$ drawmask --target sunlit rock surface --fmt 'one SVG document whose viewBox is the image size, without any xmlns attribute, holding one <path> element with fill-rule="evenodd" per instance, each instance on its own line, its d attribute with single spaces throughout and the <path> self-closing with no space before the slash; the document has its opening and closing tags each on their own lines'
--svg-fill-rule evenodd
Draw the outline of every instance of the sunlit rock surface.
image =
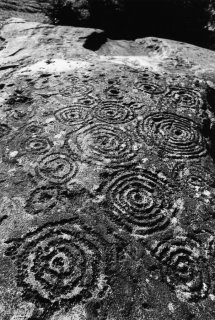
<svg viewBox="0 0 215 320">
<path fill-rule="evenodd" d="M 50 26 L 25 22 L 19 19 L 14 19 L 7 22 L 1 31 L 0 71 L 1 76 L 0 87 L 0 151 L 1 155 L 0 184 L 0 320 L 119 320 L 204 319 L 211 320 L 215 318 L 215 254 L 214 241 L 215 180 L 214 85 L 215 53 L 190 45 L 154 38 L 147 38 L 134 41 L 108 41 L 100 30 Z"/>
<path fill-rule="evenodd" d="M 45 15 L 45 11 L 50 0 L 0 0 L 0 23 L 4 22 L 7 19 L 12 17 L 23 18 L 29 21 L 33 21 L 42 22 L 46 19 Z"/>
</svg>

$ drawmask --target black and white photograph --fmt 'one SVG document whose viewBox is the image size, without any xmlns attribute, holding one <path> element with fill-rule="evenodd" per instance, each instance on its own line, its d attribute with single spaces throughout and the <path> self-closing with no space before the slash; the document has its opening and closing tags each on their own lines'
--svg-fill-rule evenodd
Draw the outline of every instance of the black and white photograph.
<svg viewBox="0 0 215 320">
<path fill-rule="evenodd" d="M 215 0 L 0 0 L 0 320 L 215 320 Z"/>
</svg>

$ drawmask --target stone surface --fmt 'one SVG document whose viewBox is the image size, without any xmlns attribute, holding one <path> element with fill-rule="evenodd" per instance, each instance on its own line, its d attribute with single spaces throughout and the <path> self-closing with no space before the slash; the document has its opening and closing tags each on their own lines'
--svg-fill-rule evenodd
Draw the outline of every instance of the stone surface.
<svg viewBox="0 0 215 320">
<path fill-rule="evenodd" d="M 5 23 L 1 31 L 0 72 L 0 157 L 0 319 L 5 320 L 146 320 L 180 319 L 213 320 L 215 316 L 215 248 L 214 221 L 215 199 L 215 134 L 215 95 L 214 90 L 215 52 L 185 44 L 157 38 L 146 38 L 133 41 L 117 41 L 105 39 L 104 33 L 99 30 L 46 25 L 15 19 Z"/>
<path fill-rule="evenodd" d="M 4 22 L 7 19 L 13 17 L 21 18 L 25 18 L 25 20 L 41 22 L 43 22 L 47 19 L 44 12 L 47 7 L 49 0 L 20 0 L 22 1 L 16 0 L 0 0 L 0 22 Z"/>
</svg>

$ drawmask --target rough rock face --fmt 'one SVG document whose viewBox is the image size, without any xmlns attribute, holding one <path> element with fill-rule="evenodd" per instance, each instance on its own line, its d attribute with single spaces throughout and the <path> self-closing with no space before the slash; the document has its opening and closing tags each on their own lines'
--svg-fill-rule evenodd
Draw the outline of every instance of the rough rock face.
<svg viewBox="0 0 215 320">
<path fill-rule="evenodd" d="M 0 0 L 0 22 L 5 20 L 11 17 L 15 17 L 24 18 L 27 20 L 32 21 L 43 22 L 46 18 L 44 12 L 44 11 L 51 0 L 20 0 L 22 1 L 16 0 Z"/>
<path fill-rule="evenodd" d="M 214 78 L 215 53 L 188 45 L 155 38 L 147 38 L 132 42 L 126 41 L 105 41 L 101 31 L 27 23 L 19 19 L 14 19 L 5 24 L 1 31 L 0 71 L 1 75 L 0 123 L 1 155 L 0 180 L 0 307 L 2 320 L 90 320 L 97 319 L 108 320 L 215 319 L 215 252 L 214 221 L 215 197 Z"/>
</svg>

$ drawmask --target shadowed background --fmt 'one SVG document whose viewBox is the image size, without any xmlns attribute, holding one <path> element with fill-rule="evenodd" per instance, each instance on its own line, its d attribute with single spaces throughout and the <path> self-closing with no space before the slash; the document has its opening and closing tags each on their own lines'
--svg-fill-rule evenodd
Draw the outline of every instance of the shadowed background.
<svg viewBox="0 0 215 320">
<path fill-rule="evenodd" d="M 19 16 L 28 20 L 44 22 L 51 22 L 55 24 L 99 28 L 105 30 L 109 38 L 116 39 L 132 39 L 150 36 L 160 37 L 182 41 L 191 43 L 212 49 L 215 47 L 214 32 L 214 0 L 47 0 L 33 0 L 29 1 L 7 0 L 2 0 L 0 3 L 0 19 L 2 21 L 11 16 Z"/>
</svg>

